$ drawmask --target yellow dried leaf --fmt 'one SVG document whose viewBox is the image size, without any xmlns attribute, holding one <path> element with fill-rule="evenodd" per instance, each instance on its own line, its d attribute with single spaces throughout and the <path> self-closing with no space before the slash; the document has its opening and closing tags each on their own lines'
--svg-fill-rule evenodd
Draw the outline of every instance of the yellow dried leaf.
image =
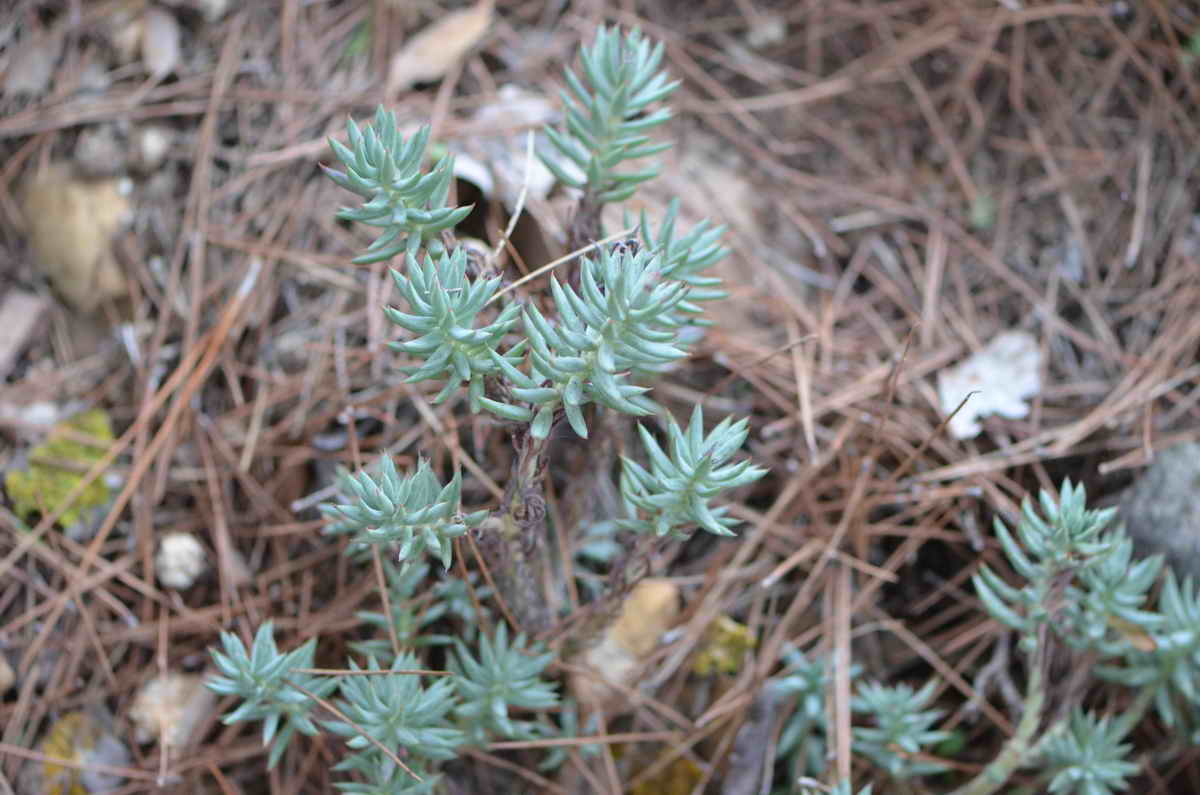
<svg viewBox="0 0 1200 795">
<path fill-rule="evenodd" d="M 1135 648 L 1144 653 L 1154 652 L 1158 647 L 1154 638 L 1138 625 L 1114 615 L 1109 615 L 1108 620 L 1109 625 L 1118 632 Z"/>
<path fill-rule="evenodd" d="M 620 616 L 607 633 L 617 646 L 638 658 L 648 655 L 657 645 L 659 638 L 675 621 L 679 612 L 679 588 L 667 579 L 646 579 L 639 583 L 627 597 Z"/>
<path fill-rule="evenodd" d="M 572 678 L 572 688 L 581 702 L 591 707 L 598 707 L 618 695 L 620 690 L 605 686 L 605 680 L 621 688 L 629 687 L 645 660 L 656 647 L 661 636 L 676 620 L 680 609 L 678 587 L 669 581 L 660 579 L 647 579 L 638 584 L 627 597 L 620 616 L 606 632 L 601 642 L 587 652 L 583 661 L 592 671 L 591 675 L 578 674 Z"/>
<path fill-rule="evenodd" d="M 35 260 L 61 294 L 76 308 L 85 312 L 93 311 L 102 301 L 126 294 L 126 279 L 112 253 L 110 241 L 131 215 L 127 181 L 117 179 L 89 182 L 74 180 L 63 167 L 53 166 L 33 176 L 25 188 L 23 208 Z"/>
<path fill-rule="evenodd" d="M 448 14 L 413 37 L 392 57 L 387 84 L 387 92 L 391 94 L 411 88 L 416 83 L 435 80 L 443 76 L 462 59 L 465 55 L 489 30 L 493 18 L 494 0 L 481 0 L 475 6 Z"/>
</svg>

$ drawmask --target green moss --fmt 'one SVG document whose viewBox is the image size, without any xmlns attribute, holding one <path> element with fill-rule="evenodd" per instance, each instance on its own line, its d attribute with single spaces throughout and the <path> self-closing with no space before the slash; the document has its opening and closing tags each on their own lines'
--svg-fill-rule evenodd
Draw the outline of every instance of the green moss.
<svg viewBox="0 0 1200 795">
<path fill-rule="evenodd" d="M 5 488 L 15 511 L 23 520 L 57 510 L 71 491 L 81 482 L 85 473 L 103 457 L 114 438 L 109 415 L 98 409 L 78 414 L 55 427 L 45 442 L 32 450 L 29 457 L 29 467 L 26 471 L 12 470 L 5 475 Z M 58 522 L 64 527 L 72 527 L 95 511 L 108 505 L 111 497 L 109 489 L 101 477 L 92 482 L 61 516 Z M 92 445 L 71 438 L 72 432 L 89 435 L 103 445 Z"/>
</svg>

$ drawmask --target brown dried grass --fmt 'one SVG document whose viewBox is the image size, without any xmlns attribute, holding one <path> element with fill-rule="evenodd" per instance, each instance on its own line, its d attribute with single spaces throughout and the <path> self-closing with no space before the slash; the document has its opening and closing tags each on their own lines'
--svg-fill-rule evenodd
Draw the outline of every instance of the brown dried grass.
<svg viewBox="0 0 1200 795">
<path fill-rule="evenodd" d="M 1107 3 L 760 3 L 716 1 L 596 6 L 558 19 L 539 3 L 499 3 L 497 25 L 480 51 L 438 86 L 403 95 L 403 118 L 432 121 L 442 141 L 487 133 L 466 118 L 508 81 L 553 88 L 562 58 L 602 19 L 637 25 L 666 41 L 672 70 L 684 79 L 666 175 L 647 202 L 679 194 L 689 216 L 728 220 L 734 256 L 722 267 L 733 293 L 692 365 L 673 374 L 660 393 L 676 409 L 702 398 L 716 410 L 753 413 L 752 456 L 773 471 L 735 509 L 747 522 L 738 542 L 694 544 L 671 570 L 687 592 L 686 625 L 655 668 L 659 689 L 611 732 L 634 732 L 654 763 L 637 774 L 612 757 L 581 773 L 595 792 L 638 783 L 679 755 L 696 764 L 713 792 L 762 679 L 776 672 L 784 643 L 854 658 L 880 679 L 940 677 L 943 701 L 982 762 L 1012 728 L 1014 714 L 976 695 L 971 684 L 993 651 L 999 629 L 977 609 L 968 578 L 980 561 L 1000 562 L 983 531 L 993 511 L 1011 517 L 1024 494 L 1073 477 L 1103 502 L 1160 448 L 1199 435 L 1200 252 L 1194 223 L 1200 88 L 1182 47 L 1200 20 L 1194 7 L 1148 0 L 1117 15 Z M 474 473 L 468 499 L 480 504 L 496 496 L 508 464 L 500 435 L 453 404 L 431 407 L 427 385 L 404 385 L 384 351 L 391 332 L 376 308 L 392 298 L 384 267 L 347 266 L 364 237 L 331 220 L 342 195 L 314 166 L 349 113 L 360 117 L 384 99 L 385 62 L 417 20 L 385 3 L 286 4 L 235 11 L 213 25 L 183 11 L 185 51 L 179 78 L 151 85 L 127 69 L 98 97 L 73 94 L 95 25 L 113 4 L 86 5 L 48 95 L 0 117 L 0 247 L 7 262 L 24 262 L 25 243 L 14 190 L 33 164 L 67 153 L 82 126 L 119 121 L 163 120 L 180 135 L 155 197 L 117 247 L 131 276 L 129 304 L 107 318 L 133 322 L 141 358 L 135 361 L 113 342 L 83 341 L 67 309 L 0 388 L 4 403 L 77 400 L 109 409 L 124 433 L 106 461 L 126 483 L 98 535 L 82 547 L 39 525 L 40 543 L 27 543 L 14 528 L 0 536 L 0 638 L 21 650 L 23 666 L 50 664 L 50 683 L 40 696 L 27 675 L 17 698 L 0 704 L 0 772 L 10 780 L 47 716 L 100 700 L 120 713 L 148 670 L 197 665 L 221 628 L 245 634 L 270 617 L 286 647 L 318 635 L 332 665 L 356 633 L 354 611 L 378 606 L 374 579 L 351 570 L 334 542 L 320 536 L 307 494 L 326 485 L 330 469 L 388 447 L 404 466 L 420 454 Z M 935 373 L 1015 325 L 1041 339 L 1047 385 L 1024 421 L 990 420 L 979 439 L 959 443 L 942 432 Z M 146 770 L 183 776 L 179 791 L 327 792 L 335 746 L 303 741 L 267 776 L 255 729 L 211 725 L 201 746 L 165 763 L 154 748 L 139 750 L 131 792 L 153 791 Z M 710 620 L 732 614 L 758 633 L 758 653 L 719 693 L 700 700 L 686 665 Z M 168 529 L 194 529 L 218 552 L 216 580 L 181 595 L 158 588 L 151 567 L 156 534 Z M 850 772 L 849 680 L 842 666 L 830 701 L 837 772 Z M 473 754 L 477 792 L 509 780 L 521 751 Z M 1197 786 L 1194 764 L 1146 774 L 1149 793 Z M 756 52 L 742 38 L 770 14 L 787 21 L 789 36 Z M 366 55 L 344 58 L 348 39 L 363 24 L 375 31 Z M 24 264 L 0 276 L 0 287 L 38 283 Z M 237 585 L 231 549 L 251 561 L 252 581 Z M 313 441 L 332 432 L 345 438 L 340 450 L 319 450 Z M 27 25 L 49 19 L 28 2 L 18 15 Z M 991 224 L 972 226 L 972 211 L 992 207 Z M 17 445 L 20 427 L 3 426 L 3 445 Z M 236 292 L 252 269 L 258 274 L 243 299 Z"/>
</svg>

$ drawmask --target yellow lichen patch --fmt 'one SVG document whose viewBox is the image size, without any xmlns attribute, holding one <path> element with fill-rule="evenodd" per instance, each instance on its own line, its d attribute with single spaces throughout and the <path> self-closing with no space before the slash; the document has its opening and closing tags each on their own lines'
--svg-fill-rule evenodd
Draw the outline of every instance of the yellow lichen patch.
<svg viewBox="0 0 1200 795">
<path fill-rule="evenodd" d="M 129 764 L 128 752 L 111 731 L 107 718 L 88 711 L 77 711 L 65 715 L 53 724 L 36 749 L 50 759 L 31 761 L 23 773 L 23 791 L 35 795 L 87 795 L 110 790 L 120 786 L 122 778 L 101 770 L 70 767 L 53 760 L 61 760 L 85 766 L 100 765 L 108 767 L 121 767 Z"/>
<path fill-rule="evenodd" d="M 56 426 L 46 441 L 30 452 L 28 470 L 10 470 L 5 477 L 5 487 L 15 512 L 24 519 L 57 510 L 91 467 L 103 457 L 114 437 L 108 414 L 101 410 L 91 410 L 78 415 Z M 62 514 L 58 522 L 64 527 L 72 527 L 98 509 L 108 504 L 111 492 L 103 480 L 97 477 Z M 83 434 L 96 440 L 94 444 L 81 441 Z"/>
<path fill-rule="evenodd" d="M 709 627 L 706 633 L 703 647 L 697 656 L 693 665 L 693 672 L 699 675 L 707 675 L 718 672 L 732 674 L 740 669 L 745 653 L 756 647 L 756 638 L 747 627 L 725 616 L 719 616 Z"/>
<path fill-rule="evenodd" d="M 687 795 L 692 792 L 703 777 L 703 773 L 697 765 L 685 758 L 678 758 L 655 775 L 643 780 L 631 789 L 631 795 Z"/>
</svg>

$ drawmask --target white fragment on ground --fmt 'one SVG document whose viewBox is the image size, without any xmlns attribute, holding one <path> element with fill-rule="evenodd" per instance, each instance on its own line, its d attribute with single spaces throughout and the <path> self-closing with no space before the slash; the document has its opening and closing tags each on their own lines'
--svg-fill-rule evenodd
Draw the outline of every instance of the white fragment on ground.
<svg viewBox="0 0 1200 795">
<path fill-rule="evenodd" d="M 124 65 L 132 62 L 139 57 L 141 51 L 145 14 L 144 9 L 135 4 L 117 5 L 104 19 L 105 28 L 104 32 L 116 56 L 118 64 Z"/>
<path fill-rule="evenodd" d="M 781 43 L 787 38 L 787 27 L 786 18 L 778 15 L 760 15 L 760 17 L 747 31 L 745 37 L 746 44 L 750 47 L 757 50 Z"/>
<path fill-rule="evenodd" d="M 59 406 L 49 401 L 39 401 L 27 404 L 3 401 L 0 404 L 0 420 L 7 420 L 17 429 L 18 435 L 22 429 L 28 429 L 28 433 L 21 435 L 21 438 L 37 438 L 45 434 L 56 424 L 77 411 L 77 407 L 73 405 L 67 407 Z"/>
<path fill-rule="evenodd" d="M 479 186 L 486 196 L 497 194 L 509 212 L 513 212 L 528 172 L 528 198 L 535 200 L 546 199 L 557 179 L 536 154 L 528 156 L 526 131 L 513 134 L 494 136 L 479 135 L 472 144 L 478 148 L 495 183 L 495 188 L 486 188 L 480 183 L 465 177 Z M 558 119 L 559 113 L 553 102 L 541 94 L 510 84 L 498 89 L 496 101 L 482 106 L 474 113 L 473 120 L 484 131 L 490 128 L 535 130 Z M 534 150 L 560 162 L 564 160 L 540 133 L 535 136 Z M 570 173 L 575 163 L 563 167 Z"/>
<path fill-rule="evenodd" d="M 230 4 L 229 0 L 199 0 L 195 4 L 200 10 L 207 21 L 211 23 L 217 21 L 227 13 Z"/>
<path fill-rule="evenodd" d="M 9 60 L 3 79 L 2 94 L 7 97 L 38 96 L 46 92 L 49 87 L 56 65 L 62 50 L 63 36 L 48 34 L 43 36 L 28 36 L 16 46 Z"/>
<path fill-rule="evenodd" d="M 195 674 L 170 673 L 150 680 L 141 688 L 127 714 L 135 728 L 135 739 L 142 744 L 160 740 L 169 747 L 177 749 L 187 745 L 197 726 L 205 719 L 215 706 L 216 694 L 204 686 L 204 677 Z"/>
<path fill-rule="evenodd" d="M 2 694 L 12 687 L 16 680 L 15 673 L 4 654 L 0 652 L 0 694 Z"/>
<path fill-rule="evenodd" d="M 164 586 L 179 590 L 188 589 L 207 568 L 207 552 L 198 540 L 190 533 L 176 532 L 167 534 L 161 539 L 158 552 L 155 559 L 157 577 Z"/>
<path fill-rule="evenodd" d="M 173 144 L 173 134 L 168 128 L 157 125 L 149 125 L 138 130 L 134 137 L 134 149 L 133 158 L 136 169 L 144 173 L 149 173 L 157 170 L 164 162 Z"/>
<path fill-rule="evenodd" d="M 50 301 L 43 297 L 27 291 L 12 289 L 0 301 L 0 382 L 7 376 L 12 366 L 48 316 L 50 311 Z"/>
<path fill-rule="evenodd" d="M 484 196 L 489 198 L 494 194 L 495 186 L 490 170 L 478 159 L 466 153 L 460 153 L 455 156 L 453 167 L 453 173 L 456 178 L 464 180 L 477 187 Z"/>
<path fill-rule="evenodd" d="M 1041 390 L 1041 353 L 1035 338 L 1024 331 L 1009 331 L 999 335 L 984 348 L 957 366 L 941 372 L 938 377 L 938 390 L 942 412 L 949 416 L 970 393 L 970 398 L 958 413 L 953 416 L 948 425 L 951 434 L 958 439 L 974 438 L 982 431 L 980 419 L 994 414 L 1010 419 L 1024 418 L 1030 410 L 1027 401 Z"/>
<path fill-rule="evenodd" d="M 88 177 L 107 178 L 116 176 L 125 170 L 127 157 L 124 144 L 120 141 L 114 124 L 99 124 L 82 128 L 75 144 L 74 153 L 75 163 L 79 170 Z"/>
<path fill-rule="evenodd" d="M 156 80 L 161 80 L 176 70 L 181 57 L 181 32 L 175 16 L 166 9 L 155 6 L 148 6 L 144 12 L 141 43 L 142 60 L 147 72 Z"/>
</svg>

